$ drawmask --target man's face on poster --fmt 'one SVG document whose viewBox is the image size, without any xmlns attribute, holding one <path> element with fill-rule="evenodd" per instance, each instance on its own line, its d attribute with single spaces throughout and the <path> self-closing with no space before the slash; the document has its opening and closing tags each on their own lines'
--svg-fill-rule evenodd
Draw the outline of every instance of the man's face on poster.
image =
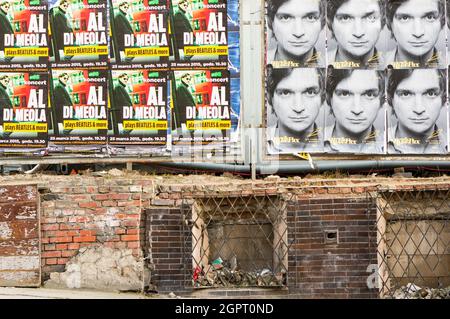
<svg viewBox="0 0 450 319">
<path fill-rule="evenodd" d="M 318 115 L 321 105 L 321 91 L 318 72 L 312 68 L 305 69 L 299 68 L 294 68 L 290 74 L 279 82 L 275 88 L 272 100 L 272 107 L 278 119 L 278 127 L 296 134 L 301 133 L 309 128 L 313 126 Z"/>
<path fill-rule="evenodd" d="M 181 78 L 181 82 L 187 86 L 190 86 L 192 81 L 192 78 L 190 74 L 184 74 Z"/>
<path fill-rule="evenodd" d="M 60 4 L 60 8 L 64 10 L 64 12 L 67 12 L 68 8 L 69 8 L 70 4 L 67 0 L 66 2 Z"/>
<path fill-rule="evenodd" d="M 9 2 L 5 2 L 1 7 L 2 11 L 4 11 L 6 13 L 9 11 L 10 7 L 11 6 Z"/>
<path fill-rule="evenodd" d="M 129 78 L 127 74 L 124 74 L 119 77 L 119 81 L 125 86 L 128 84 L 129 80 Z"/>
<path fill-rule="evenodd" d="M 381 16 L 381 12 L 378 0 L 349 0 L 340 6 L 337 11 L 332 23 L 333 34 L 338 44 L 339 49 L 351 56 L 356 57 L 360 57 L 369 53 L 375 46 L 379 38 L 382 27 Z"/>
<path fill-rule="evenodd" d="M 343 131 L 347 132 L 353 135 L 358 135 L 363 133 L 371 127 L 376 119 L 381 106 L 380 96 L 379 79 L 376 70 L 354 70 L 350 76 L 339 82 L 332 96 L 331 103 L 331 107 L 336 120 L 336 125 L 343 129 Z"/>
<path fill-rule="evenodd" d="M 190 2 L 188 0 L 184 0 L 184 1 L 179 2 L 179 7 L 182 11 L 187 12 L 190 6 Z"/>
<path fill-rule="evenodd" d="M 126 14 L 128 12 L 129 8 L 129 4 L 127 3 L 122 3 L 119 7 L 119 8 L 122 12 Z"/>
<path fill-rule="evenodd" d="M 443 104 L 442 96 L 443 92 L 440 86 L 440 76 L 436 69 L 419 69 L 413 71 L 411 75 L 399 83 L 394 93 L 392 101 L 394 111 L 398 120 L 398 125 L 411 132 L 421 134 L 428 132 L 435 124 L 440 114 Z"/>
<path fill-rule="evenodd" d="M 322 28 L 320 13 L 320 4 L 319 0 L 290 0 L 281 5 L 275 14 L 272 26 L 274 36 L 278 43 L 278 48 L 287 55 L 295 57 L 300 57 L 306 54 L 313 48 L 317 41 Z"/>
<path fill-rule="evenodd" d="M 69 82 L 69 78 L 70 78 L 68 74 L 63 74 L 63 75 L 59 77 L 59 80 L 65 85 Z"/>
<path fill-rule="evenodd" d="M 438 0 L 409 0 L 398 7 L 393 17 L 392 26 L 392 31 L 399 47 L 411 56 L 418 57 L 425 55 L 433 49 L 437 42 L 442 28 L 441 23 L 441 16 L 443 13 L 439 12 L 439 5 Z"/>
<path fill-rule="evenodd" d="M 5 88 L 9 86 L 10 82 L 10 81 L 9 77 L 2 77 L 4 78 L 0 79 L 0 82 Z"/>
</svg>

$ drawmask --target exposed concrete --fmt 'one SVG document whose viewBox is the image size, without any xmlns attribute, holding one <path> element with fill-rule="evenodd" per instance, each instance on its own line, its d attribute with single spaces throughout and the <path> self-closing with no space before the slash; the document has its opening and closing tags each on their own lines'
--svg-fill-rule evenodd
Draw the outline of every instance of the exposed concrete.
<svg viewBox="0 0 450 319">
<path fill-rule="evenodd" d="M 61 273 L 51 273 L 50 280 L 46 281 L 44 286 L 47 288 L 81 288 L 105 290 L 132 291 L 142 291 L 145 278 L 148 278 L 148 270 L 144 269 L 142 260 L 133 256 L 131 249 L 115 249 L 99 246 L 97 247 L 81 248 L 79 254 L 71 259 L 67 264 L 65 272 Z"/>
</svg>

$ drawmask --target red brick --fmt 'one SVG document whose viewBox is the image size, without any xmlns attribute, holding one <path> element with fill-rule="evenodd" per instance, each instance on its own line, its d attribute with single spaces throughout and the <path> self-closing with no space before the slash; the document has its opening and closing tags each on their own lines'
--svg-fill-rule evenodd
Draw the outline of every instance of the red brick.
<svg viewBox="0 0 450 319">
<path fill-rule="evenodd" d="M 74 242 L 95 242 L 96 240 L 96 236 L 84 236 L 80 237 L 74 237 Z"/>
<path fill-rule="evenodd" d="M 66 250 L 68 247 L 68 245 L 66 244 L 57 244 L 56 246 L 56 250 Z"/>
<path fill-rule="evenodd" d="M 69 250 L 65 251 L 62 251 L 61 256 L 64 257 L 71 257 L 75 256 L 78 252 L 77 250 Z"/>
<path fill-rule="evenodd" d="M 50 237 L 50 242 L 55 243 L 67 243 L 72 242 L 72 237 L 52 237 L 51 239 Z"/>
<path fill-rule="evenodd" d="M 79 235 L 84 237 L 85 236 L 94 236 L 96 235 L 96 231 L 94 230 L 80 230 L 79 233 Z"/>
<path fill-rule="evenodd" d="M 111 197 L 110 196 L 109 194 L 97 194 L 99 195 L 95 195 L 93 196 L 94 200 L 101 201 L 107 200 Z"/>
<path fill-rule="evenodd" d="M 54 258 L 61 257 L 61 252 L 59 251 L 44 251 L 46 252 L 42 252 L 41 256 L 43 257 L 41 258 Z"/>
<path fill-rule="evenodd" d="M 111 199 L 116 200 L 128 200 L 130 198 L 130 194 L 111 194 Z"/>
<path fill-rule="evenodd" d="M 127 229 L 126 233 L 129 235 L 138 234 L 139 230 L 138 228 L 133 228 L 135 229 Z"/>
<path fill-rule="evenodd" d="M 67 236 L 78 236 L 80 232 L 81 231 L 76 230 L 72 230 L 67 232 Z"/>
<path fill-rule="evenodd" d="M 123 241 L 137 241 L 139 240 L 139 236 L 137 235 L 122 235 L 121 238 Z"/>
<path fill-rule="evenodd" d="M 45 260 L 45 263 L 48 265 L 56 265 L 57 263 L 57 258 L 49 258 Z"/>
<path fill-rule="evenodd" d="M 107 200 L 109 201 L 102 201 L 102 206 L 107 207 L 113 207 L 117 206 L 117 202 L 115 201 Z"/>
<path fill-rule="evenodd" d="M 68 243 L 68 248 L 66 249 L 73 250 L 78 250 L 80 248 L 80 244 L 76 243 L 70 243 L 69 245 Z"/>
<path fill-rule="evenodd" d="M 81 202 L 78 204 L 80 208 L 98 208 L 100 206 L 98 202 L 93 201 L 91 202 Z"/>
<path fill-rule="evenodd" d="M 125 234 L 126 232 L 126 230 L 122 228 L 116 228 L 115 230 L 115 234 L 120 235 Z"/>
</svg>

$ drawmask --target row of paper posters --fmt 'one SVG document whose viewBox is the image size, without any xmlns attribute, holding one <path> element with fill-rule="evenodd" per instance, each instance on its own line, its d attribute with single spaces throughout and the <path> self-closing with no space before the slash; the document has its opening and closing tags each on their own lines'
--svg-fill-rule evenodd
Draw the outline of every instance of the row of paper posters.
<svg viewBox="0 0 450 319">
<path fill-rule="evenodd" d="M 191 150 L 195 146 L 224 146 L 237 139 L 240 110 L 239 9 L 238 0 L 93 0 L 6 0 L 0 2 L 0 149 L 5 152 L 21 150 L 54 151 L 90 151 L 105 150 L 107 145 L 115 153 L 138 151 L 162 153 L 167 148 L 181 148 Z"/>
<path fill-rule="evenodd" d="M 266 0 L 266 118 L 267 134 L 266 153 L 271 155 L 300 153 L 403 154 L 448 154 L 449 136 L 449 114 L 447 106 L 449 53 L 447 54 L 446 38 L 450 36 L 450 5 L 442 0 Z"/>
</svg>

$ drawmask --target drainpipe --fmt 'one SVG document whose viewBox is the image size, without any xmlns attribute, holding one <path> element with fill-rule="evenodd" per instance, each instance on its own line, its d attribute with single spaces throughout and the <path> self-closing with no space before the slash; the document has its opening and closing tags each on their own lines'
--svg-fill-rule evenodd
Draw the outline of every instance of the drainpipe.
<svg viewBox="0 0 450 319">
<path fill-rule="evenodd" d="M 450 161 L 405 161 L 399 160 L 395 161 L 387 160 L 344 160 L 340 161 L 333 160 L 329 161 L 314 161 L 314 168 L 307 162 L 294 161 L 287 163 L 280 162 L 279 164 L 260 164 L 256 165 L 256 171 L 258 175 L 285 174 L 308 173 L 318 173 L 326 171 L 333 171 L 337 170 L 348 171 L 378 169 L 391 169 L 401 167 L 415 168 L 422 167 L 429 167 L 439 169 L 450 169 Z M 159 163 L 158 165 L 164 167 L 191 170 L 200 170 L 251 174 L 251 165 L 230 164 L 208 163 L 188 163 L 174 162 L 172 163 Z"/>
</svg>

